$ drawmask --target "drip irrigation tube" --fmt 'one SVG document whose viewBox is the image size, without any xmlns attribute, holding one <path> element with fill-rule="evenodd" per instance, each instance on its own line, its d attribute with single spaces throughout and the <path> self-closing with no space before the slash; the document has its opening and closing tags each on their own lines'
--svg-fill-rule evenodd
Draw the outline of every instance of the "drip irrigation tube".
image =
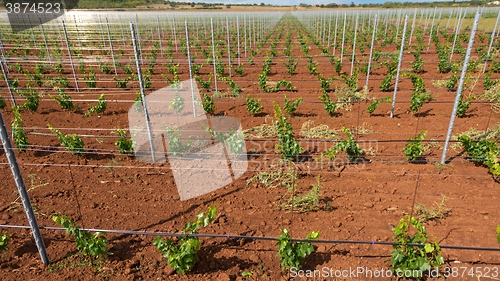
<svg viewBox="0 0 500 281">
<path fill-rule="evenodd" d="M 126 230 L 116 230 L 94 229 L 82 228 L 81 230 L 91 231 L 92 232 L 115 233 L 119 234 L 140 235 L 170 237 L 200 237 L 215 238 L 238 239 L 245 239 L 269 241 L 276 241 L 279 239 L 275 237 L 257 236 L 238 235 L 224 234 L 185 234 L 179 233 L 157 232 L 138 231 Z M 318 240 L 296 239 L 292 239 L 293 241 L 300 242 L 335 244 L 351 244 L 374 245 L 385 245 L 389 246 L 398 245 L 398 243 L 392 242 L 357 240 L 330 240 L 322 239 Z M 454 249 L 459 250 L 482 251 L 496 251 L 500 252 L 500 248 L 464 246 L 452 245 L 440 245 L 440 249 Z M 0 228 L 30 229 L 30 226 L 6 225 L 0 225 Z M 59 227 L 44 227 L 40 226 L 40 229 L 50 230 L 65 231 L 65 228 Z M 412 246 L 424 247 L 424 244 L 413 243 L 409 243 L 405 245 Z"/>
</svg>

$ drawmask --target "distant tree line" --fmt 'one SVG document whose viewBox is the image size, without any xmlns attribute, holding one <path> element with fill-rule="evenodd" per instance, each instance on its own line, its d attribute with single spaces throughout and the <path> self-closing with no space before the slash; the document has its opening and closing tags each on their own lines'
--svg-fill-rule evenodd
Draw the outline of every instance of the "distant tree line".
<svg viewBox="0 0 500 281">
<path fill-rule="evenodd" d="M 88 9 L 111 8 L 135 8 L 139 6 L 146 6 L 152 4 L 163 4 L 173 9 L 187 6 L 205 9 L 220 9 L 224 6 L 227 8 L 231 8 L 231 6 L 256 6 L 259 4 L 231 4 L 215 3 L 193 2 L 182 2 L 159 0 L 79 0 L 77 8 L 82 9 Z M 261 2 L 260 6 L 271 6 Z"/>
<path fill-rule="evenodd" d="M 222 7 L 231 8 L 231 6 L 274 6 L 271 4 L 266 4 L 263 2 L 259 4 L 231 4 L 215 3 L 193 2 L 182 2 L 159 0 L 79 0 L 78 4 L 76 8 L 81 9 L 117 8 L 135 8 L 141 6 L 147 6 L 151 4 L 162 4 L 174 9 L 189 6 L 193 8 L 212 9 L 222 9 Z M 471 1 L 420 2 L 395 2 L 389 1 L 380 4 L 370 3 L 357 5 L 353 2 L 350 4 L 338 4 L 334 3 L 324 4 L 319 4 L 314 6 L 321 8 L 343 8 L 354 7 L 377 8 L 399 8 L 418 7 L 422 8 L 431 7 L 467 6 L 483 6 L 492 1 L 484 0 L 469 0 Z M 312 5 L 304 3 L 300 3 L 299 6 L 305 8 L 313 7 Z M 3 0 L 0 0 L 0 5 L 3 5 Z"/>
<path fill-rule="evenodd" d="M 226 4 L 220 3 L 186 2 L 182 2 L 159 0 L 79 0 L 77 6 L 74 8 L 81 9 L 91 9 L 114 8 L 135 8 L 141 6 L 147 6 L 153 4 L 162 4 L 166 6 L 174 9 L 180 7 L 189 6 L 193 7 L 197 6 L 201 8 L 210 9 L 216 8 L 220 9 Z M 3 0 L 0 0 L 0 5 L 3 5 Z"/>
<path fill-rule="evenodd" d="M 315 7 L 326 8 L 356 7 L 377 8 L 396 8 L 419 7 L 423 8 L 428 7 L 440 7 L 463 6 L 482 6 L 492 1 L 480 0 L 471 0 L 469 1 L 463 1 L 425 2 L 396 2 L 388 1 L 380 4 L 374 3 L 369 3 L 357 5 L 352 1 L 350 5 L 344 4 L 338 4 L 334 3 L 317 5 Z M 311 5 L 304 4 L 300 4 L 301 7 L 311 7 Z"/>
<path fill-rule="evenodd" d="M 138 6 L 146 6 L 152 4 L 160 4 L 166 2 L 162 0 L 79 0 L 78 5 L 75 7 L 78 9 L 88 9 L 111 8 L 134 8 Z"/>
</svg>

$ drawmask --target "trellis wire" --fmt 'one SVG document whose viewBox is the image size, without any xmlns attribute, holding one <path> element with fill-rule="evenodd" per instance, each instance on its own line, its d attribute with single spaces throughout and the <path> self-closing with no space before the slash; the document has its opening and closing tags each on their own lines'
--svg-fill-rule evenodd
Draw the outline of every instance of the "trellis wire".
<svg viewBox="0 0 500 281">
<path fill-rule="evenodd" d="M 76 36 L 80 49 L 80 51 L 82 47 L 83 47 L 81 42 L 80 39 L 78 27 L 76 17 L 76 15 L 73 16 L 74 21 Z"/>
<path fill-rule="evenodd" d="M 436 29 L 436 34 L 439 34 L 439 30 L 442 13 L 443 9 L 440 9 L 440 11 L 437 22 L 438 22 Z"/>
<path fill-rule="evenodd" d="M 158 15 L 156 15 L 157 25 L 157 29 L 159 44 L 160 52 L 160 56 L 163 57 L 163 52 L 162 41 L 162 37 L 160 25 L 160 21 Z"/>
<path fill-rule="evenodd" d="M 105 19 L 106 20 L 107 32 L 110 46 L 110 50 L 115 74 L 116 75 L 118 74 L 117 71 L 115 59 L 113 47 L 111 39 L 109 24 L 107 16 Z M 160 41 L 161 43 L 161 40 Z"/>
<path fill-rule="evenodd" d="M 425 15 L 425 19 L 424 30 L 426 30 L 428 26 L 428 24 L 430 17 L 430 13 L 428 9 L 427 8 Z M 421 12 L 421 17 L 419 23 L 420 24 L 421 24 L 421 20 L 422 20 L 423 15 Z"/>
<path fill-rule="evenodd" d="M 4 48 L 3 42 L 0 36 L 0 47 L 1 55 L 2 55 L 0 63 L 5 64 L 5 68 L 7 73 L 10 74 L 10 72 L 8 68 L 6 57 L 5 51 Z"/>
<path fill-rule="evenodd" d="M 3 76 L 7 86 L 9 93 L 11 97 L 11 99 L 13 106 L 16 106 L 16 101 L 11 89 L 10 84 L 8 77 L 8 75 L 4 68 L 7 68 L 8 71 L 8 69 L 7 67 L 4 67 L 3 59 L 1 57 L 0 60 L 0 67 L 2 71 Z M 0 45 L 2 45 L 2 42 L 0 37 Z"/>
<path fill-rule="evenodd" d="M 433 16 L 432 18 L 431 27 L 429 35 L 428 44 L 427 53 L 429 53 L 430 48 L 430 44 L 432 36 L 434 25 L 435 14 L 436 12 L 437 7 L 435 7 L 434 10 Z"/>
<path fill-rule="evenodd" d="M 49 49 L 46 38 L 45 32 L 43 26 L 43 24 L 40 18 L 39 17 L 40 24 L 41 25 L 39 25 L 42 32 L 44 42 L 47 54 L 47 56 L 49 60 L 50 63 L 52 63 L 52 62 Z"/>
<path fill-rule="evenodd" d="M 61 34 L 61 28 L 57 28 L 55 25 L 54 28 L 57 32 L 58 33 L 58 37 L 56 38 L 59 38 L 61 43 L 61 45 L 63 45 L 65 41 L 64 40 L 63 34 Z M 62 23 L 63 19 L 57 19 L 57 20 L 62 26 Z"/>
<path fill-rule="evenodd" d="M 428 28 L 429 22 L 430 20 L 431 22 L 431 13 L 432 15 L 432 21 L 434 21 L 436 11 L 437 7 L 434 7 L 434 9 L 431 9 L 434 11 L 430 11 L 429 9 L 428 16 L 425 28 L 424 30 L 426 30 Z"/>
<path fill-rule="evenodd" d="M 137 40 L 136 38 L 137 44 L 137 50 L 140 56 L 140 64 L 143 64 L 143 54 L 141 44 L 141 36 L 139 22 L 137 13 L 136 12 L 135 23 L 136 21 L 137 30 L 138 31 L 134 32 L 134 36 L 137 36 Z M 138 35 L 135 35 L 136 34 Z"/>
<path fill-rule="evenodd" d="M 493 39 L 492 38 L 492 40 L 493 40 Z M 373 45 L 373 44 L 372 43 L 372 45 Z M 396 88 L 397 88 L 397 87 L 396 86 Z"/>
<path fill-rule="evenodd" d="M 199 25 L 200 25 L 199 21 L 199 17 L 197 17 L 196 20 L 196 26 L 195 24 L 196 30 L 196 37 L 199 38 Z"/>
<path fill-rule="evenodd" d="M 73 74 L 77 91 L 80 92 L 79 85 L 78 87 L 78 82 L 74 65 L 70 46 L 67 33 L 65 22 L 66 21 L 62 20 L 62 24 L 67 47 L 69 58 Z"/>
<path fill-rule="evenodd" d="M 360 167 L 364 168 L 372 164 L 374 159 L 383 159 L 377 163 L 408 164 L 407 158 L 401 155 L 389 154 L 382 156 L 374 156 L 369 161 L 367 160 L 358 166 L 353 165 L 351 168 L 357 171 L 354 172 L 343 171 L 343 174 L 359 176 L 361 174 L 365 176 L 379 176 L 383 175 L 394 176 L 394 171 L 383 172 L 379 171 L 375 172 L 366 172 L 360 173 Z M 163 169 L 160 167 L 132 165 L 113 165 L 107 164 L 103 165 L 93 164 L 72 164 L 71 167 L 75 167 L 93 169 L 100 168 L 133 169 Z M 338 171 L 333 170 L 326 170 L 323 168 L 331 165 L 333 161 L 317 161 L 306 167 L 312 171 L 319 171 L 323 174 L 338 174 Z M 275 171 L 271 165 L 277 163 L 272 161 L 262 161 L 268 168 L 258 165 L 252 168 L 246 170 L 240 169 L 235 169 L 235 171 L 247 172 L 268 172 Z M 453 177 L 462 178 L 473 177 L 477 179 L 491 179 L 491 176 L 483 173 L 462 173 L 458 175 L 450 174 L 446 177 Z M 49 164 L 43 163 L 23 163 L 22 165 L 26 167 L 57 167 L 64 168 L 68 167 L 68 163 L 54 164 Z M 435 177 L 441 178 L 443 175 L 437 172 L 436 173 L 406 173 L 405 176 L 416 176 L 419 174 L 422 176 Z M 50 148 L 45 150 L 39 149 L 26 151 L 47 152 L 62 154 L 71 154 L 71 152 L 62 150 L 58 151 L 50 150 Z M 204 171 L 204 168 L 187 167 L 179 167 L 178 170 Z M 279 161 L 282 154 L 274 153 L 270 153 L 265 155 L 276 157 L 274 161 Z M 426 158 L 430 161 L 438 162 L 440 157 L 434 156 Z M 122 154 L 114 152 L 104 153 L 109 156 L 124 156 Z M 175 157 L 173 156 L 168 159 L 174 159 L 191 160 L 193 159 L 179 156 Z M 342 163 L 349 164 L 360 164 L 360 162 L 350 162 L 346 159 L 341 159 Z M 89 155 L 103 155 L 103 151 L 96 151 L 91 153 L 85 152 Z M 215 168 L 212 171 L 224 171 L 225 167 Z M 200 156 L 215 155 L 212 153 L 199 153 Z M 247 156 L 258 156 L 258 153 L 248 153 Z M 245 160 L 239 161 L 236 160 L 232 163 L 245 163 Z M 463 157 L 462 159 L 471 161 L 471 157 Z M 0 165 L 9 165 L 9 163 L 0 162 Z M 399 143 L 408 141 L 406 140 L 398 140 Z M 319 169 L 314 169 L 315 165 Z M 219 153 L 218 155 L 224 155 Z"/>
<path fill-rule="evenodd" d="M 413 18 L 411 30 L 408 42 L 408 46 L 411 46 L 411 43 L 414 31 L 416 19 L 417 11 L 416 7 L 414 11 L 414 16 Z"/>
<path fill-rule="evenodd" d="M 126 45 L 125 36 L 124 29 L 125 29 L 123 25 L 123 23 L 121 19 L 121 16 L 119 21 L 120 25 L 120 28 L 122 40 L 123 47 L 124 49 Z"/>
<path fill-rule="evenodd" d="M 399 34 L 399 29 L 401 17 L 401 10 L 399 10 L 395 13 L 397 14 L 396 19 L 396 29 L 395 38 L 397 38 Z"/>
<path fill-rule="evenodd" d="M 181 233 L 159 232 L 141 231 L 126 230 L 106 229 L 84 228 L 80 228 L 83 230 L 93 232 L 110 233 L 134 235 L 156 236 L 167 237 L 195 237 L 214 238 L 237 239 L 264 240 L 262 241 L 275 241 L 279 239 L 276 237 L 240 235 L 233 235 L 228 233 L 224 234 L 211 234 L 195 233 L 191 234 Z M 330 244 L 345 244 L 378 245 L 385 245 L 389 246 L 400 245 L 398 242 L 389 242 L 369 240 L 343 240 L 317 239 L 313 240 L 303 239 L 290 239 L 295 242 L 306 242 L 314 244 L 319 244 L 323 243 Z M 478 247 L 451 245 L 440 245 L 440 248 L 445 249 L 480 251 L 493 251 L 495 252 L 500 251 L 500 248 L 488 247 Z M 23 229 L 29 228 L 28 226 L 12 225 L 0 225 L 0 227 L 6 228 Z M 40 229 L 60 231 L 65 231 L 65 228 L 59 227 L 46 227 L 42 226 Z M 424 247 L 426 244 L 408 243 L 404 245 L 415 247 Z"/>
<path fill-rule="evenodd" d="M 389 16 L 390 15 L 386 14 L 385 24 L 384 35 L 384 39 L 387 35 L 387 32 L 389 24 L 389 19 L 388 21 Z"/>
<path fill-rule="evenodd" d="M 441 159 L 441 164 L 445 164 L 446 160 L 449 141 L 451 137 L 458 106 L 460 101 L 464 82 L 467 71 L 468 64 L 474 41 L 474 37 L 476 32 L 477 26 L 480 19 L 481 13 L 477 12 L 475 17 L 473 26 L 471 32 L 467 49 L 465 59 L 463 64 L 462 71 L 457 90 L 456 94 L 455 101 L 451 116 L 445 143 Z"/>
<path fill-rule="evenodd" d="M 456 43 L 456 42 L 460 28 L 461 24 L 461 15 L 459 15 L 459 16 L 456 23 L 455 34 L 452 46 L 451 48 L 449 60 L 451 61 L 453 56 Z M 465 10 L 464 13 L 463 17 L 465 17 Z"/>
<path fill-rule="evenodd" d="M 445 27 L 445 30 L 447 30 L 452 16 L 453 16 L 454 12 L 454 8 L 452 8 L 451 12 L 448 13 L 448 19 L 447 23 Z M 459 14 L 461 14 L 461 8 L 458 10 L 460 11 Z"/>
<path fill-rule="evenodd" d="M 172 31 L 172 34 L 174 38 L 175 49 L 177 53 L 178 51 L 177 36 L 176 27 L 175 29 L 176 24 L 175 23 L 175 19 L 173 15 L 171 17 L 172 21 L 171 22 Z"/>
<path fill-rule="evenodd" d="M 364 33 L 365 23 L 366 17 L 364 14 L 361 19 L 361 26 L 360 30 L 361 28 L 361 33 Z"/>
<path fill-rule="evenodd" d="M 496 20 L 494 28 L 492 32 L 490 41 L 486 57 L 483 70 L 483 73 L 485 73 L 487 66 L 487 64 L 490 59 L 491 50 L 494 39 L 496 35 L 496 32 L 498 24 L 500 17 L 500 12 L 499 12 Z"/>
<path fill-rule="evenodd" d="M 105 49 L 106 47 L 106 41 L 104 33 L 102 20 L 100 14 L 98 17 L 98 21 L 96 21 L 96 26 L 100 27 L 99 28 L 102 41 L 102 49 Z"/>
</svg>

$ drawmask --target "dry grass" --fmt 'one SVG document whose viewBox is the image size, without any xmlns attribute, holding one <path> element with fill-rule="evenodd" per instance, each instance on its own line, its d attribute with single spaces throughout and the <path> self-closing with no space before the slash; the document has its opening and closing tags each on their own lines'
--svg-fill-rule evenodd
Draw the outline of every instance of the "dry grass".
<svg viewBox="0 0 500 281">
<path fill-rule="evenodd" d="M 361 134 L 361 135 L 365 134 L 369 134 L 374 133 L 373 126 L 370 124 L 366 122 L 364 122 L 361 126 L 354 128 L 353 132 L 357 134 Z"/>
<path fill-rule="evenodd" d="M 485 32 L 492 32 L 494 28 L 496 20 L 496 16 L 492 18 L 481 18 L 478 24 L 478 30 Z M 462 31 L 467 27 L 471 28 L 473 24 L 474 18 L 467 18 L 462 21 L 461 27 L 462 25 L 461 31 Z M 452 19 L 451 17 L 449 24 L 448 23 L 448 28 L 452 28 L 456 25 L 457 17 L 453 17 Z M 444 28 L 448 22 L 448 18 L 442 18 L 439 23 L 440 27 Z M 439 21 L 435 21 L 435 26 L 438 22 Z"/>
<path fill-rule="evenodd" d="M 437 206 L 427 209 L 423 203 L 421 203 L 415 207 L 415 212 L 414 216 L 418 218 L 421 222 L 427 222 L 433 220 L 439 220 L 443 219 L 448 216 L 451 211 L 451 209 L 446 207 L 445 204 L 446 199 L 447 200 L 446 196 L 442 195 L 442 199 L 440 203 L 435 203 L 435 205 Z"/>
<path fill-rule="evenodd" d="M 444 79 L 442 80 L 432 80 L 432 85 L 438 88 L 442 88 L 446 87 L 446 86 L 448 82 L 449 81 Z"/>
<path fill-rule="evenodd" d="M 500 113 L 500 84 L 496 84 L 495 86 L 490 89 L 485 91 L 481 94 L 477 96 L 477 99 L 481 100 L 485 100 L 491 102 L 493 110 L 497 113 Z"/>
<path fill-rule="evenodd" d="M 277 137 L 277 132 L 275 126 L 266 124 L 261 124 L 263 125 L 256 126 L 250 129 L 244 130 L 243 133 L 245 138 L 272 138 Z"/>
<path fill-rule="evenodd" d="M 300 133 L 300 136 L 305 138 L 312 139 L 338 139 L 338 135 L 339 131 L 330 129 L 328 125 L 324 124 L 323 124 L 316 126 L 314 121 L 310 120 L 303 123 Z"/>
<path fill-rule="evenodd" d="M 285 187 L 287 190 L 292 191 L 296 188 L 298 175 L 298 168 L 294 163 L 281 161 L 275 165 L 271 165 L 267 170 L 259 173 L 253 177 L 247 180 L 247 185 L 256 182 L 260 183 L 268 188 L 272 188 Z"/>
<path fill-rule="evenodd" d="M 495 125 L 497 126 L 485 131 L 479 130 L 478 130 L 472 127 L 467 131 L 460 133 L 461 135 L 465 135 L 470 137 L 475 140 L 484 140 L 482 139 L 489 140 L 500 140 L 500 122 Z"/>
<path fill-rule="evenodd" d="M 477 141 L 480 140 L 493 140 L 500 141 L 500 122 L 498 122 L 496 126 L 492 128 L 485 131 L 483 130 L 476 130 L 478 129 L 472 127 L 467 131 L 465 131 L 458 134 L 468 136 L 472 139 Z M 450 146 L 450 147 L 455 150 L 456 150 L 461 147 L 461 143 L 455 143 Z M 453 136 L 452 135 L 452 140 L 458 140 L 458 136 L 457 135 Z"/>
<path fill-rule="evenodd" d="M 365 86 L 359 91 L 354 90 L 349 88 L 345 86 L 336 89 L 337 103 L 338 104 L 340 109 L 345 109 L 343 110 L 348 111 L 352 110 L 352 107 L 355 102 L 369 99 L 369 91 L 367 87 Z"/>
</svg>

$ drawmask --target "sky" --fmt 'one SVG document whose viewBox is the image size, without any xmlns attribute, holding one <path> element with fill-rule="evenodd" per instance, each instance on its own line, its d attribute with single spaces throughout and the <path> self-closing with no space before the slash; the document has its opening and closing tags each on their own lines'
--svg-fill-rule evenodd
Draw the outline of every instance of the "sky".
<svg viewBox="0 0 500 281">
<path fill-rule="evenodd" d="M 200 0 L 201 2 L 208 3 L 222 3 L 227 4 L 225 3 L 242 4 L 259 4 L 263 2 L 266 3 L 272 3 L 275 5 L 298 5 L 302 3 L 313 5 L 320 4 L 327 4 L 331 3 L 342 4 L 350 4 L 353 2 L 358 5 L 360 4 L 373 3 L 378 3 L 382 4 L 388 1 L 397 2 L 405 2 L 407 1 L 395 0 L 311 0 L 280 0 L 282 1 L 258 0 Z M 423 0 L 406 0 L 412 2 L 430 2 Z M 186 0 L 183 2 L 191 2 L 194 0 Z M 182 0 L 176 0 L 182 3 Z M 440 1 L 438 0 L 431 0 L 434 1 Z"/>
</svg>

